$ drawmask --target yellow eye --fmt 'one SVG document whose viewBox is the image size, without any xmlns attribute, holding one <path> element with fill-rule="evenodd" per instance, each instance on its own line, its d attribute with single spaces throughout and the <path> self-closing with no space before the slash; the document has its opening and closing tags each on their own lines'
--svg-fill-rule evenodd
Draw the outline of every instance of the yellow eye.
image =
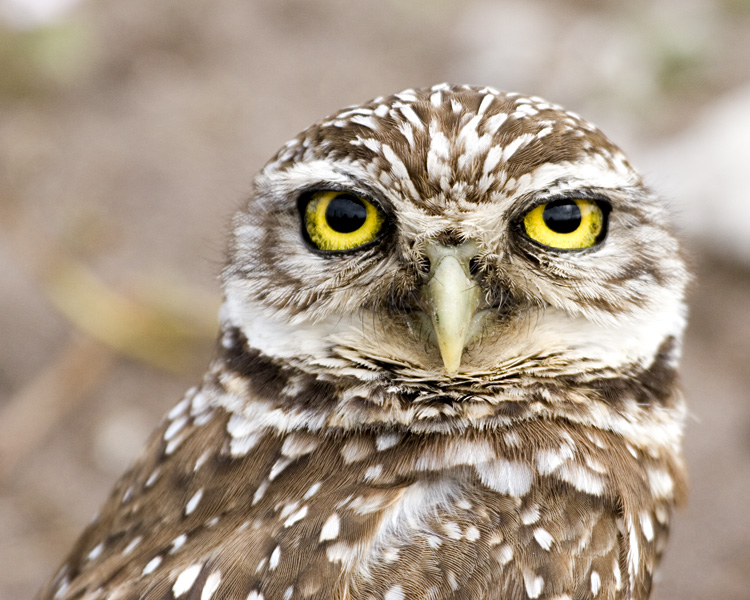
<svg viewBox="0 0 750 600">
<path fill-rule="evenodd" d="M 304 211 L 305 228 L 310 240 L 318 249 L 326 251 L 342 251 L 354 249 L 374 241 L 380 232 L 384 222 L 384 214 L 371 203 L 364 199 L 346 192 L 334 191 L 321 191 L 313 194 Z"/>
<path fill-rule="evenodd" d="M 538 206 L 526 214 L 524 218 L 524 225 L 526 233 L 529 237 L 542 245 L 557 249 L 580 249 L 592 247 L 600 240 L 605 226 L 605 215 L 596 201 L 584 199 L 564 199 L 543 204 Z"/>
</svg>

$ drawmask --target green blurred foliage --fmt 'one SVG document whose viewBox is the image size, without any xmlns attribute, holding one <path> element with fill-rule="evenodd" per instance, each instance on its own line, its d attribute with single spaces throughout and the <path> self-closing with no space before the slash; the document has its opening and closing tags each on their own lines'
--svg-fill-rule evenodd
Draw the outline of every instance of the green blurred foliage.
<svg viewBox="0 0 750 600">
<path fill-rule="evenodd" d="M 91 66 L 92 33 L 81 20 L 62 20 L 53 24 L 30 29 L 13 29 L 0 22 L 0 98 L 10 100 L 53 95 L 66 88 L 72 87 Z"/>
</svg>

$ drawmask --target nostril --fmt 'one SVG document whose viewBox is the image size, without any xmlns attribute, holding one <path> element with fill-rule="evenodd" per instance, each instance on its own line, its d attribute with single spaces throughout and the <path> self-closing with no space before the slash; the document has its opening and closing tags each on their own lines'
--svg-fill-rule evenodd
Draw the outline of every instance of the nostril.
<svg viewBox="0 0 750 600">
<path fill-rule="evenodd" d="M 419 270 L 424 274 L 429 274 L 431 267 L 431 260 L 426 256 L 424 256 L 419 259 L 418 266 Z"/>
<path fill-rule="evenodd" d="M 472 276 L 476 275 L 479 271 L 481 266 L 480 261 L 478 257 L 474 257 L 469 260 L 469 272 Z"/>
</svg>

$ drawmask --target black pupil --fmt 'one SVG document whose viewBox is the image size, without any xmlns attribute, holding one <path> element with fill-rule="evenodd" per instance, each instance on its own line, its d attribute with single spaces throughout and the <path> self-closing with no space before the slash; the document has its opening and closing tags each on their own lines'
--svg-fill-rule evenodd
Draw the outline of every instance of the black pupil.
<svg viewBox="0 0 750 600">
<path fill-rule="evenodd" d="M 571 200 L 560 200 L 549 203 L 545 208 L 543 212 L 543 219 L 546 225 L 553 231 L 557 233 L 565 234 L 573 232 L 579 228 L 582 218 L 580 210 L 577 204 Z"/>
<path fill-rule="evenodd" d="M 353 195 L 342 194 L 331 200 L 326 209 L 325 217 L 328 224 L 334 231 L 341 233 L 350 233 L 355 231 L 362 227 L 366 220 L 367 215 L 367 211 L 363 201 Z"/>
</svg>

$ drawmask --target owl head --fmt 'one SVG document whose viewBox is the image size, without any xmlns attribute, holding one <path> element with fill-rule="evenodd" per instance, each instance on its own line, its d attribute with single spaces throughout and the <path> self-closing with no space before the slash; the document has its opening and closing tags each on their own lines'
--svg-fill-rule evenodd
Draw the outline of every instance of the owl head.
<svg viewBox="0 0 750 600">
<path fill-rule="evenodd" d="M 677 363 L 685 320 L 684 289 L 688 278 L 665 203 L 648 189 L 622 152 L 601 131 L 577 115 L 542 99 L 485 88 L 443 85 L 407 91 L 344 109 L 307 129 L 284 146 L 256 178 L 252 198 L 235 219 L 229 261 L 223 275 L 225 302 L 222 315 L 225 331 L 240 331 L 249 347 L 268 360 L 326 382 L 347 381 L 347 389 L 365 386 L 372 401 L 384 407 L 396 395 L 413 407 L 430 405 L 432 411 L 457 411 L 466 419 L 493 412 L 498 405 L 558 393 L 585 403 L 588 383 L 647 372 L 657 365 L 665 386 Z"/>
</svg>

